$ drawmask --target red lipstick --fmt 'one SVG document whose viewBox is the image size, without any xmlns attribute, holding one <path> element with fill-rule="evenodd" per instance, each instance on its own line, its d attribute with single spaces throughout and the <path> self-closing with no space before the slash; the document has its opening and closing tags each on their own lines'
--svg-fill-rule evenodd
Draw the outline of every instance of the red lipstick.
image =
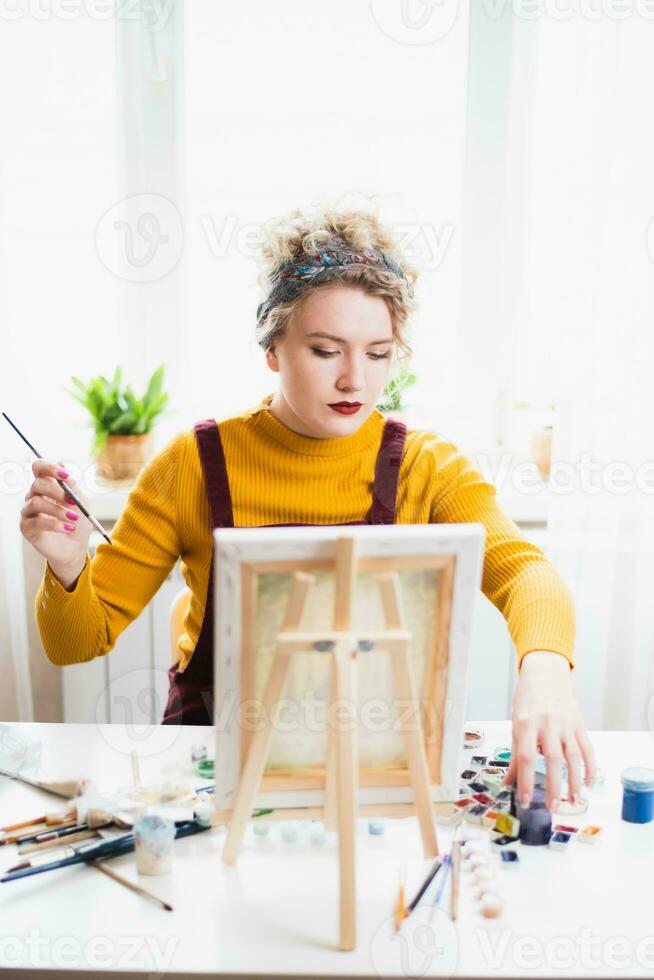
<svg viewBox="0 0 654 980">
<path fill-rule="evenodd" d="M 352 415 L 359 411 L 362 406 L 362 403 L 356 402 L 341 402 L 330 404 L 329 407 L 340 414 L 347 415 Z"/>
</svg>

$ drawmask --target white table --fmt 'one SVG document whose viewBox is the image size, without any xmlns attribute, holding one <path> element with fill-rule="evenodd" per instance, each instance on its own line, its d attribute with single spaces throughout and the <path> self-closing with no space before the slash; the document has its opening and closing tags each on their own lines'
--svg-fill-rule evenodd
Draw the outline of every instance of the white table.
<svg viewBox="0 0 654 980">
<path fill-rule="evenodd" d="M 595 845 L 571 844 L 568 853 L 518 846 L 520 867 L 501 872 L 506 912 L 499 920 L 485 920 L 479 913 L 468 876 L 462 875 L 460 913 L 455 929 L 445 913 L 437 915 L 432 929 L 427 905 L 404 924 L 399 940 L 391 925 L 400 864 L 407 865 L 407 892 L 410 897 L 432 863 L 422 857 L 416 818 L 388 821 L 384 837 L 371 837 L 363 820 L 357 842 L 357 951 L 338 952 L 338 867 L 336 842 L 282 844 L 279 824 L 273 825 L 269 842 L 255 838 L 250 829 L 236 867 L 222 865 L 220 858 L 225 831 L 221 828 L 176 842 L 174 868 L 169 876 L 141 878 L 142 884 L 170 902 L 175 910 L 168 913 L 90 868 L 75 866 L 0 885 L 0 967 L 6 976 L 119 976 L 163 974 L 168 978 L 187 976 L 341 976 L 361 977 L 427 975 L 466 977 L 559 977 L 651 976 L 654 971 L 654 925 L 650 882 L 654 869 L 654 825 L 629 825 L 620 820 L 621 790 L 619 772 L 627 765 L 653 765 L 654 739 L 650 733 L 596 733 L 593 737 L 599 763 L 606 772 L 605 783 L 593 789 L 588 814 L 565 822 L 601 824 L 604 838 Z M 42 775 L 92 775 L 103 789 L 130 783 L 129 750 L 138 748 L 144 782 L 154 778 L 175 758 L 190 772 L 190 746 L 212 735 L 211 729 L 154 727 L 131 731 L 123 726 L 23 724 L 15 726 L 23 735 L 43 739 Z M 57 800 L 27 786 L 0 776 L 0 826 L 57 807 Z M 487 753 L 509 741 L 507 722 L 485 723 Z M 115 859 L 112 866 L 137 881 L 134 854 Z M 16 847 L 0 847 L 0 869 L 15 864 Z M 447 848 L 452 832 L 439 826 L 439 844 Z"/>
</svg>

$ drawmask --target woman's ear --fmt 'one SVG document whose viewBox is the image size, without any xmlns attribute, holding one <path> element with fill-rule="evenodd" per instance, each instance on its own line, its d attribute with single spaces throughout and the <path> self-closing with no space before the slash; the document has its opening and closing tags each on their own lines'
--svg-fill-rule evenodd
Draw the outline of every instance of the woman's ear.
<svg viewBox="0 0 654 980">
<path fill-rule="evenodd" d="M 276 353 L 274 347 L 272 347 L 265 351 L 265 356 L 266 362 L 268 366 L 271 370 L 275 372 L 279 372 L 279 367 Z"/>
</svg>

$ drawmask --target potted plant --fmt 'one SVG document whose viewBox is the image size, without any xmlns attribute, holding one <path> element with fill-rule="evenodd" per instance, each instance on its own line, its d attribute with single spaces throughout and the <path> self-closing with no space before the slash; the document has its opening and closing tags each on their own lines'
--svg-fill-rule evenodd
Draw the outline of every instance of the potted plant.
<svg viewBox="0 0 654 980">
<path fill-rule="evenodd" d="M 123 385 L 121 366 L 117 367 L 111 381 L 102 375 L 96 376 L 86 383 L 74 375 L 71 380 L 75 388 L 68 393 L 88 410 L 95 433 L 93 452 L 97 458 L 98 473 L 102 478 L 113 481 L 123 481 L 135 479 L 144 464 L 150 451 L 152 437 L 151 433 L 154 422 L 161 415 L 168 400 L 168 395 L 162 391 L 164 368 L 163 364 L 154 372 L 147 385 L 144 395 L 138 399 L 129 385 Z"/>
<path fill-rule="evenodd" d="M 385 387 L 380 400 L 376 407 L 380 412 L 402 421 L 407 407 L 403 400 L 405 393 L 416 382 L 416 376 L 406 367 L 402 367 L 389 381 Z"/>
</svg>

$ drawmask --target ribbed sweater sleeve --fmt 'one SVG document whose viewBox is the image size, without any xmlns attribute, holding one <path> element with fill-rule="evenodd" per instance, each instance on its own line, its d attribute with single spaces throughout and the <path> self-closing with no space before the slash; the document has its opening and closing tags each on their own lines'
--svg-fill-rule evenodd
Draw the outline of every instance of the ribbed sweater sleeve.
<svg viewBox="0 0 654 980">
<path fill-rule="evenodd" d="M 144 608 L 173 568 L 182 548 L 176 519 L 178 475 L 188 438 L 182 433 L 144 467 L 130 494 L 124 509 L 111 535 L 112 544 L 104 542 L 98 546 L 93 560 L 87 555 L 85 567 L 71 591 L 66 590 L 46 563 L 43 578 L 35 599 L 36 619 L 45 653 L 58 666 L 89 661 L 110 651 L 120 633 Z"/>
<path fill-rule="evenodd" d="M 431 455 L 435 465 L 434 482 L 436 491 L 432 501 L 431 522 L 478 522 L 484 525 L 486 537 L 482 581 L 482 591 L 503 615 L 516 648 L 519 665 L 527 653 L 538 650 L 555 652 L 565 656 L 574 667 L 575 618 L 572 597 L 562 578 L 540 549 L 526 540 L 516 525 L 502 510 L 497 501 L 495 487 L 483 479 L 470 460 L 452 444 L 438 440 Z"/>
</svg>

